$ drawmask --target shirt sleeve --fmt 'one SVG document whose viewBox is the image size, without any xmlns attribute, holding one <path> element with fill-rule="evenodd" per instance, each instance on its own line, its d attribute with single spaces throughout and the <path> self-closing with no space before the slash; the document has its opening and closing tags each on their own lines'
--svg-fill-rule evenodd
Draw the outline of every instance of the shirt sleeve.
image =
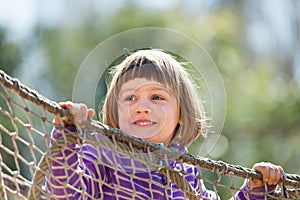
<svg viewBox="0 0 300 200">
<path fill-rule="evenodd" d="M 192 173 L 195 175 L 193 176 L 186 177 L 186 178 L 191 184 L 195 190 L 197 194 L 202 198 L 200 199 L 206 199 L 215 200 L 220 199 L 217 193 L 211 190 L 209 190 L 206 188 L 204 183 L 202 179 L 196 178 L 199 174 L 199 171 L 197 167 L 193 166 L 194 167 L 188 168 L 187 173 Z M 194 181 L 192 182 L 188 179 L 194 179 Z M 193 170 L 193 172 L 190 171 Z"/>
<path fill-rule="evenodd" d="M 53 160 L 50 165 L 50 170 L 46 178 L 46 189 L 49 199 L 67 199 L 74 200 L 85 198 L 83 199 L 88 199 L 99 198 L 100 195 L 99 190 L 99 182 L 95 181 L 98 179 L 104 179 L 104 174 L 105 168 L 101 165 L 95 165 L 96 156 L 92 154 L 84 152 L 90 151 L 89 147 L 82 146 L 80 147 L 75 143 L 74 143 L 62 148 L 62 150 L 56 155 L 54 155 Z M 51 146 L 58 138 L 62 137 L 63 132 L 64 131 L 58 128 L 54 128 L 51 134 L 51 136 L 54 141 L 50 141 Z M 77 131 L 75 126 L 67 127 L 67 131 L 75 132 Z M 81 152 L 82 157 L 78 158 Z"/>
<path fill-rule="evenodd" d="M 268 185 L 267 188 L 263 187 L 253 189 L 249 189 L 247 186 L 246 181 L 247 181 L 246 179 L 243 185 L 237 193 L 235 197 L 235 199 L 240 200 L 248 200 L 261 199 L 265 199 L 265 196 L 267 193 L 271 195 L 272 194 L 275 192 L 276 186 L 277 185 Z"/>
</svg>

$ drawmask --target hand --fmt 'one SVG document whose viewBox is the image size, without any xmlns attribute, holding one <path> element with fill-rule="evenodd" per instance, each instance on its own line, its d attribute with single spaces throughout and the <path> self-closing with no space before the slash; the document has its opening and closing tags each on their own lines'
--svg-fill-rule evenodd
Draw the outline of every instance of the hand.
<svg viewBox="0 0 300 200">
<path fill-rule="evenodd" d="M 247 187 L 250 188 L 252 186 L 253 190 L 255 188 L 264 187 L 264 183 L 266 183 L 268 185 L 277 185 L 280 180 L 283 179 L 284 173 L 283 169 L 281 166 L 275 165 L 271 163 L 266 162 L 262 162 L 260 163 L 256 163 L 253 167 L 252 169 L 262 174 L 262 180 L 260 179 L 256 179 L 252 180 L 252 185 L 251 184 L 249 180 L 247 183 Z"/>
<path fill-rule="evenodd" d="M 87 121 L 92 119 L 95 113 L 95 112 L 92 108 L 88 109 L 86 105 L 81 103 L 74 103 L 70 101 L 66 101 L 68 102 L 62 102 L 58 104 L 63 108 L 68 109 L 70 113 L 73 117 L 74 119 L 74 123 L 78 125 L 82 125 L 83 124 Z M 61 124 L 61 120 L 58 116 L 54 116 L 54 121 L 56 125 L 60 125 Z"/>
</svg>

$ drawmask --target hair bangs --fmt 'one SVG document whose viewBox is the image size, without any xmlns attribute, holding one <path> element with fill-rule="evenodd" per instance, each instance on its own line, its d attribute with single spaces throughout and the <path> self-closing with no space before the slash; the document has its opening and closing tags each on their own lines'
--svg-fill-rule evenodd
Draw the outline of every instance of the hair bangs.
<svg viewBox="0 0 300 200">
<path fill-rule="evenodd" d="M 165 63 L 161 63 L 153 62 L 148 59 L 144 57 L 140 59 L 136 62 L 132 62 L 128 67 L 123 69 L 121 73 L 117 82 L 117 90 L 119 90 L 122 84 L 131 80 L 135 78 L 143 78 L 159 82 L 164 85 L 171 89 L 173 91 L 175 91 L 179 83 L 174 73 L 169 68 L 165 66 Z M 175 95 L 178 96 L 178 94 Z"/>
</svg>

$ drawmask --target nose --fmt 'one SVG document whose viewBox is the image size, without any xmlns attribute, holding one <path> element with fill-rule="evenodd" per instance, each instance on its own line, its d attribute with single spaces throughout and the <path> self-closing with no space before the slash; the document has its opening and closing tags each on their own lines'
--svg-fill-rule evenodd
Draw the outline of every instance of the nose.
<svg viewBox="0 0 300 200">
<path fill-rule="evenodd" d="M 150 114 L 151 112 L 151 110 L 149 102 L 146 100 L 140 100 L 137 104 L 135 111 L 136 114 Z"/>
</svg>

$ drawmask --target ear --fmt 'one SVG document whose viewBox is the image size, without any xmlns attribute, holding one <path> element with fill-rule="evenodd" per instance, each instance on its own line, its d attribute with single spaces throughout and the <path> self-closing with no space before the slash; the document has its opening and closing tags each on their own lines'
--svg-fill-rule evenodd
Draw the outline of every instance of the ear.
<svg viewBox="0 0 300 200">
<path fill-rule="evenodd" d="M 182 118 L 180 118 L 178 123 L 180 124 L 178 125 L 182 125 Z"/>
</svg>

